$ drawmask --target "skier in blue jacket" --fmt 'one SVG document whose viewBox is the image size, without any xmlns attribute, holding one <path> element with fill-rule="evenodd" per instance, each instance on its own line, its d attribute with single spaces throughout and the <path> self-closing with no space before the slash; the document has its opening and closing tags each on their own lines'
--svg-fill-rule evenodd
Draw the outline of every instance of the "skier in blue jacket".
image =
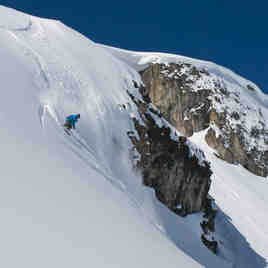
<svg viewBox="0 0 268 268">
<path fill-rule="evenodd" d="M 66 120 L 64 126 L 65 127 L 67 127 L 65 128 L 69 130 L 71 129 L 75 129 L 75 125 L 79 118 L 80 118 L 80 114 L 73 114 L 75 115 L 71 115 L 67 117 L 66 116 Z"/>
</svg>

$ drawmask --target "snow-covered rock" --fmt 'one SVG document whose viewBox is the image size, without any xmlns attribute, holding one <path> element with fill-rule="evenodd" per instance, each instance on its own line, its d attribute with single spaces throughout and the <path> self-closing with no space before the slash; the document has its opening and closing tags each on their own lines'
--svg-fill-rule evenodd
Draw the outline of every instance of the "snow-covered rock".
<svg viewBox="0 0 268 268">
<path fill-rule="evenodd" d="M 179 63 L 153 64 L 141 72 L 142 77 L 153 103 L 160 109 L 166 119 L 170 121 L 178 130 L 188 137 L 199 131 L 210 128 L 206 137 L 208 144 L 217 151 L 221 158 L 231 163 L 239 163 L 252 172 L 258 175 L 266 177 L 268 173 L 268 129 L 266 121 L 268 108 L 257 98 L 260 96 L 258 89 L 250 83 L 244 84 L 235 82 L 235 79 L 229 80 L 223 76 L 207 71 L 208 68 L 200 69 L 196 66 L 189 63 L 181 62 Z"/>
<path fill-rule="evenodd" d="M 239 163 L 252 172 L 258 175 L 266 177 L 268 174 L 268 129 L 267 125 L 268 115 L 268 96 L 261 91 L 258 86 L 225 68 L 210 62 L 207 62 L 176 55 L 161 53 L 153 53 L 133 52 L 109 47 L 105 47 L 115 55 L 132 66 L 142 74 L 143 80 L 149 92 L 149 94 L 153 102 L 170 122 L 184 135 L 189 136 L 208 127 L 212 128 L 207 139 L 208 143 L 216 150 L 221 158 L 232 163 Z"/>
<path fill-rule="evenodd" d="M 212 173 L 209 164 L 205 159 L 204 154 L 199 150 L 189 141 L 184 137 L 165 120 L 157 109 L 151 103 L 149 99 L 146 103 L 146 94 L 143 100 L 135 97 L 129 93 L 138 108 L 139 114 L 139 118 L 133 117 L 133 122 L 137 133 L 133 132 L 127 132 L 133 144 L 133 149 L 141 155 L 135 163 L 134 167 L 138 169 L 142 175 L 144 185 L 151 187 L 155 189 L 156 197 L 172 211 L 181 216 L 185 216 L 191 213 L 204 211 L 208 198 L 208 193 L 211 181 L 210 177 Z M 141 85 L 140 90 L 143 94 Z"/>
</svg>

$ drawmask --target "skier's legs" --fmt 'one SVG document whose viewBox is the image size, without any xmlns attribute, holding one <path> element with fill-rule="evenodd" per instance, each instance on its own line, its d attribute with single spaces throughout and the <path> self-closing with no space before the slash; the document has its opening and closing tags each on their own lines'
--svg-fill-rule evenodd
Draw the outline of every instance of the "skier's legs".
<svg viewBox="0 0 268 268">
<path fill-rule="evenodd" d="M 65 124 L 64 125 L 65 128 L 69 130 L 72 129 L 72 125 L 70 121 L 66 120 Z"/>
</svg>

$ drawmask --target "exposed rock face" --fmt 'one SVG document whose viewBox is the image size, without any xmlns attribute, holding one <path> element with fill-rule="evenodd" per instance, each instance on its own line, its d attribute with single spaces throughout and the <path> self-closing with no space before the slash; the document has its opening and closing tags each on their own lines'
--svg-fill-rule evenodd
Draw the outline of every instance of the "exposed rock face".
<svg viewBox="0 0 268 268">
<path fill-rule="evenodd" d="M 211 198 L 207 198 L 205 206 L 204 211 L 205 212 L 203 216 L 204 220 L 200 223 L 200 225 L 203 231 L 203 234 L 201 235 L 201 239 L 204 245 L 209 249 L 215 254 L 217 254 L 218 248 L 218 242 L 214 240 L 213 234 L 215 231 L 215 218 L 217 214 L 217 210 L 216 210 L 212 208 L 212 204 L 213 200 Z"/>
<path fill-rule="evenodd" d="M 244 87 L 235 84 L 205 70 L 201 70 L 194 66 L 186 63 L 174 64 L 152 64 L 141 73 L 142 78 L 145 85 L 144 93 L 145 91 L 151 99 L 153 104 L 160 110 L 164 117 L 184 135 L 188 137 L 194 133 L 208 128 L 206 139 L 207 143 L 218 152 L 219 157 L 231 163 L 239 163 L 252 172 L 261 176 L 268 176 L 268 129 L 260 107 L 247 99 L 248 94 L 254 93 L 254 87 L 250 85 Z"/>
<path fill-rule="evenodd" d="M 199 131 L 209 126 L 209 115 L 210 101 L 208 97 L 210 94 L 210 90 L 205 90 L 195 91 L 191 89 L 192 80 L 188 77 L 192 77 L 196 80 L 200 75 L 197 69 L 187 64 L 183 64 L 179 65 L 175 64 L 171 64 L 168 66 L 161 64 L 154 64 L 141 73 L 145 85 L 149 91 L 149 95 L 153 103 L 163 114 L 163 116 L 185 136 L 191 136 L 194 132 Z"/>
<path fill-rule="evenodd" d="M 140 159 L 137 163 L 137 167 L 142 170 L 144 184 L 155 189 L 157 198 L 173 211 L 184 216 L 190 213 L 201 211 L 204 207 L 206 202 L 211 180 L 210 177 L 212 173 L 209 166 L 205 159 L 200 159 L 194 154 L 189 146 L 185 137 L 175 137 L 171 138 L 171 128 L 164 124 L 160 127 L 155 118 L 162 120 L 158 111 L 151 106 L 148 102 L 143 102 L 132 96 L 133 100 L 137 104 L 142 122 L 135 118 L 133 120 L 137 131 L 138 137 L 132 133 L 128 133 L 136 150 L 140 153 Z M 163 118 L 163 123 L 167 122 Z"/>
<path fill-rule="evenodd" d="M 203 152 L 198 149 L 183 136 L 178 137 L 175 130 L 162 116 L 159 111 L 151 105 L 151 101 L 146 88 L 141 86 L 139 90 L 142 96 L 142 100 L 130 93 L 129 94 L 133 101 L 136 103 L 140 117 L 133 120 L 136 132 L 128 131 L 128 135 L 132 142 L 134 155 L 138 152 L 138 160 L 133 156 L 134 167 L 142 172 L 143 182 L 146 186 L 154 188 L 157 198 L 171 210 L 180 216 L 185 216 L 188 214 L 196 212 L 204 212 L 204 220 L 199 224 L 202 231 L 201 240 L 204 245 L 214 253 L 217 254 L 218 245 L 217 241 L 211 240 L 211 233 L 215 232 L 214 219 L 216 214 L 211 205 L 211 201 L 208 195 L 211 182 L 210 176 L 212 174 L 209 163 L 205 160 Z M 138 89 L 138 84 L 134 84 Z"/>
</svg>

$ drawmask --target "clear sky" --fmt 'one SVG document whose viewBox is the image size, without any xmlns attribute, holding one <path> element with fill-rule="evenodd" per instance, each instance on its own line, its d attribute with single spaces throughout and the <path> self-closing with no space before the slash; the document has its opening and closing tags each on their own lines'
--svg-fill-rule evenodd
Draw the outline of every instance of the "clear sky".
<svg viewBox="0 0 268 268">
<path fill-rule="evenodd" d="M 237 0 L 207 0 L 203 1 L 189 0 L 152 1 L 148 0 L 125 1 L 117 0 L 100 1 L 74 0 L 69 1 L 53 0 L 40 1 L 36 0 L 2 0 L 1 4 L 10 7 L 41 17 L 58 19 L 69 26 L 84 34 L 93 41 L 130 50 L 162 52 L 173 53 L 211 61 L 229 68 L 260 86 L 262 90 L 268 93 L 268 77 L 267 73 L 268 67 L 268 1 L 261 0 L 257 1 Z"/>
</svg>

